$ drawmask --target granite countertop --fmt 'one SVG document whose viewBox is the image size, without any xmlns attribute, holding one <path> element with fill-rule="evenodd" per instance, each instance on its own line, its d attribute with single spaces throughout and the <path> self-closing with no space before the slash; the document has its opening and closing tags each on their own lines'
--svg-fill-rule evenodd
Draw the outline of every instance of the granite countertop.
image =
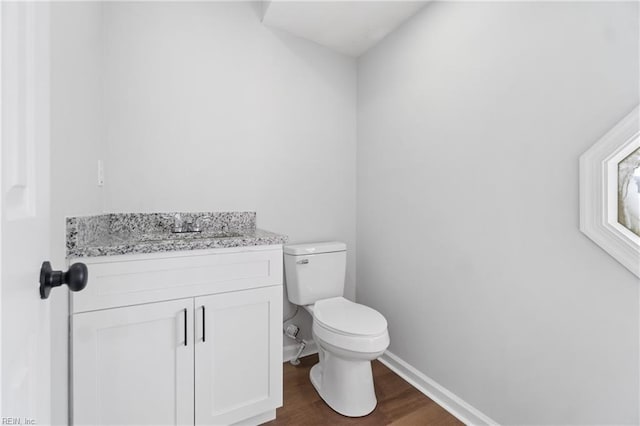
<svg viewBox="0 0 640 426">
<path fill-rule="evenodd" d="M 67 218 L 67 258 L 80 257 L 87 257 L 180 251 L 282 244 L 289 240 L 286 236 L 255 228 L 256 212 L 226 212 L 178 213 L 183 220 L 189 219 L 201 222 L 201 232 L 177 233 L 172 232 L 176 212 L 171 213 L 119 213 Z"/>
</svg>

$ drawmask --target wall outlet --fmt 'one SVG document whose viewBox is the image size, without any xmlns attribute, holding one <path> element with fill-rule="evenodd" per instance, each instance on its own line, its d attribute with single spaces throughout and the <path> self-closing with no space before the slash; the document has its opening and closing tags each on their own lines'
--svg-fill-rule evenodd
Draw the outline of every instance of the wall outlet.
<svg viewBox="0 0 640 426">
<path fill-rule="evenodd" d="M 97 180 L 97 185 L 101 188 L 104 184 L 104 161 L 102 160 L 98 160 Z"/>
</svg>

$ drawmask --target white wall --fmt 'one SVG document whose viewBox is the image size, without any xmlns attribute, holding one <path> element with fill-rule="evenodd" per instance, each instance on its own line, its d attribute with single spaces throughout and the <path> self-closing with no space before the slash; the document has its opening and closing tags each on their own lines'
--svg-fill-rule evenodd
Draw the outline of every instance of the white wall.
<svg viewBox="0 0 640 426">
<path fill-rule="evenodd" d="M 357 299 L 380 310 L 390 323 L 391 351 L 501 424 L 637 424 L 639 405 L 638 280 L 578 230 L 578 157 L 638 103 L 639 28 L 637 3 L 566 3 L 545 2 L 447 3 L 432 3 L 358 61 L 358 272 Z"/>
<path fill-rule="evenodd" d="M 262 25 L 260 3 L 189 2 L 116 2 L 59 6 L 57 53 L 53 56 L 59 70 L 55 84 L 61 111 L 56 119 L 55 164 L 61 164 L 69 158 L 81 158 L 76 169 L 59 168 L 53 180 L 59 199 L 54 199 L 54 247 L 62 248 L 62 216 L 73 213 L 94 213 L 96 205 L 111 212 L 256 210 L 259 227 L 290 236 L 290 242 L 341 240 L 349 245 L 346 295 L 352 299 L 355 294 L 355 211 L 356 71 L 355 60 Z M 105 160 L 106 179 L 103 194 L 95 189 L 97 153 Z M 294 321 L 302 326 L 304 337 L 311 338 L 310 318 L 302 311 Z M 89 9 L 98 11 L 99 22 L 85 15 Z M 91 133 L 102 125 L 99 135 Z M 287 302 L 284 313 L 293 308 Z"/>
<path fill-rule="evenodd" d="M 289 235 L 293 242 L 341 239 L 351 246 L 347 295 L 355 297 L 355 218 L 356 74 L 355 61 L 310 43 L 261 26 L 258 3 L 141 3 L 57 2 L 52 5 L 52 178 L 52 262 L 61 269 L 64 265 L 64 217 L 112 211 L 212 210 L 256 210 L 260 227 Z M 67 288 L 52 293 L 53 409 L 52 417 L 55 424 L 67 424 Z M 311 338 L 310 319 L 304 311 L 293 320 L 301 326 L 304 337 Z M 96 186 L 97 159 L 105 159 L 106 180 L 104 188 Z M 285 315 L 292 309 L 287 302 Z"/>
<path fill-rule="evenodd" d="M 51 7 L 51 181 L 51 260 L 55 269 L 65 268 L 65 216 L 100 213 L 103 203 L 103 193 L 96 183 L 97 160 L 103 156 L 102 71 L 101 4 L 96 2 L 52 2 Z M 68 293 L 65 285 L 51 293 L 52 373 L 52 423 L 57 424 L 67 424 L 67 395 Z"/>
</svg>

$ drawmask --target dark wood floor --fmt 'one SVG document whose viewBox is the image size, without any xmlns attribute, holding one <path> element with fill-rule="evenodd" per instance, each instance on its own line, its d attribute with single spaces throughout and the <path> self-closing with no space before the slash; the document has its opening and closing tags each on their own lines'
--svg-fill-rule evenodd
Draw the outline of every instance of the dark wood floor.
<svg viewBox="0 0 640 426">
<path fill-rule="evenodd" d="M 389 425 L 398 426 L 431 425 L 445 426 L 462 425 L 460 421 L 405 381 L 377 360 L 372 365 L 378 405 L 370 415 L 359 418 L 347 418 L 333 411 L 322 401 L 309 380 L 309 370 L 319 360 L 316 354 L 301 359 L 301 364 L 295 367 L 288 363 L 284 363 L 284 406 L 277 410 L 277 418 L 267 425 Z"/>
</svg>

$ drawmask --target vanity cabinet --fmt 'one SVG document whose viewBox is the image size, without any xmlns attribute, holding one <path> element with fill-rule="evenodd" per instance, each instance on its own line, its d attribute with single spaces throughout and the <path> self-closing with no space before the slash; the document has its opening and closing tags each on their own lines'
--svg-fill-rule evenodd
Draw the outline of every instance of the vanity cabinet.
<svg viewBox="0 0 640 426">
<path fill-rule="evenodd" d="M 207 425 L 258 424 L 275 418 L 275 409 L 282 405 L 282 251 L 280 245 L 260 247 L 89 258 L 82 259 L 89 269 L 88 292 L 73 293 L 71 297 L 71 408 L 73 424 L 111 425 L 116 424 L 185 424 Z"/>
</svg>

